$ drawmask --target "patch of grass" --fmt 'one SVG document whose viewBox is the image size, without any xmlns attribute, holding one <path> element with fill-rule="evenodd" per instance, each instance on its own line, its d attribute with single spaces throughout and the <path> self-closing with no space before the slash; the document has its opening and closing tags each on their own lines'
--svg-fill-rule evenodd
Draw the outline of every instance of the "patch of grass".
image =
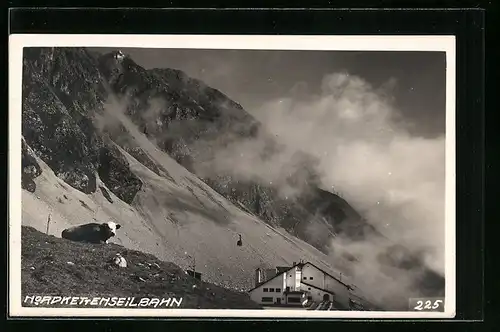
<svg viewBox="0 0 500 332">
<path fill-rule="evenodd" d="M 31 227 L 22 226 L 22 274 L 22 299 L 26 296 L 59 296 L 98 297 L 115 297 L 184 298 L 180 308 L 220 309 L 262 309 L 250 299 L 247 293 L 237 292 L 195 279 L 189 276 L 179 267 L 173 263 L 161 261 L 152 255 L 133 250 L 114 244 L 90 244 L 75 242 L 47 235 Z M 112 263 L 116 253 L 120 253 L 127 261 L 127 268 L 120 268 Z"/>
</svg>

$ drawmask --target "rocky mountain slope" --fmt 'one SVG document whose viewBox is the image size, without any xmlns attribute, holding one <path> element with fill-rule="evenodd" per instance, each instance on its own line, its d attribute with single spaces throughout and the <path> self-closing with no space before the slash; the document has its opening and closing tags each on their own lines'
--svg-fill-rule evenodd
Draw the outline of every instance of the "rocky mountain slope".
<svg viewBox="0 0 500 332">
<path fill-rule="evenodd" d="M 208 280 L 233 288 L 250 288 L 253 283 L 253 270 L 257 267 L 289 264 L 300 259 L 309 260 L 329 270 L 355 263 L 356 258 L 347 253 L 333 262 L 328 255 L 330 242 L 340 233 L 355 241 L 364 241 L 367 236 L 379 238 L 384 237 L 341 197 L 318 186 L 314 169 L 315 160 L 305 152 L 297 151 L 290 158 L 286 176 L 276 180 L 281 182 L 279 186 L 234 174 L 229 167 L 216 167 L 220 151 L 230 151 L 234 144 L 245 144 L 259 138 L 258 157 L 264 160 L 271 158 L 283 149 L 279 142 L 239 105 L 220 92 L 174 69 L 144 69 L 120 52 L 99 55 L 82 48 L 25 48 L 23 72 L 23 189 L 23 223 L 44 228 L 47 214 L 52 213 L 51 234 L 58 234 L 66 225 L 86 222 L 93 218 L 113 218 L 126 226 L 116 240 L 132 248 L 139 248 L 185 267 L 196 265 Z M 428 283 L 427 294 L 442 293 L 443 281 L 422 266 L 420 262 L 402 247 L 388 246 L 388 255 L 381 258 L 381 263 L 402 271 L 419 268 L 419 286 Z M 238 233 L 243 235 L 244 247 L 235 247 Z M 407 294 L 401 294 L 400 303 L 406 302 Z M 283 194 L 282 187 L 288 187 L 290 194 Z"/>
<path fill-rule="evenodd" d="M 203 82 L 187 77 L 183 72 L 170 69 L 160 69 L 146 70 L 134 63 L 132 59 L 118 53 L 110 53 L 99 57 L 100 70 L 113 93 L 127 98 L 126 113 L 145 135 L 153 141 L 183 166 L 201 178 L 219 193 L 234 203 L 243 206 L 271 225 L 283 227 L 292 234 L 312 244 L 320 250 L 325 250 L 329 245 L 329 237 L 318 238 L 307 233 L 312 223 L 320 223 L 327 226 L 330 233 L 347 232 L 349 237 L 361 239 L 365 236 L 365 232 L 376 233 L 349 204 L 333 193 L 319 189 L 315 177 L 313 156 L 298 150 L 289 161 L 290 169 L 289 174 L 284 180 L 289 189 L 301 192 L 293 197 L 284 197 L 280 194 L 276 183 L 261 183 L 232 174 L 230 169 L 211 172 L 217 160 L 219 152 L 229 147 L 250 142 L 258 137 L 259 141 L 264 141 L 257 154 L 264 160 L 280 153 L 284 149 L 270 133 L 266 133 L 260 123 L 251 116 L 238 104 L 228 98 L 219 91 L 206 86 Z M 238 162 L 237 156 L 232 156 L 230 162 Z M 115 133 L 113 137 L 118 137 L 120 133 Z"/>
</svg>

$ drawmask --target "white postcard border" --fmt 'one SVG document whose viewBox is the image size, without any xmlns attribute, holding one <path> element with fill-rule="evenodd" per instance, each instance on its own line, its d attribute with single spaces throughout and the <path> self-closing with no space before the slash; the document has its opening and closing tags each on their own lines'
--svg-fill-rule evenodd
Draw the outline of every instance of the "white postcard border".
<svg viewBox="0 0 500 332">
<path fill-rule="evenodd" d="M 99 317 L 184 317 L 271 318 L 343 318 L 347 319 L 374 318 L 394 319 L 399 318 L 454 318 L 456 310 L 456 176 L 455 172 L 456 156 L 455 144 L 456 48 L 455 36 L 304 36 L 246 35 L 103 35 L 67 34 L 11 34 L 9 38 L 9 180 L 8 184 L 9 220 L 9 316 L 44 317 Z M 207 49 L 221 49 L 311 50 L 350 51 L 435 51 L 446 52 L 446 173 L 445 240 L 445 290 L 446 298 L 444 312 L 337 311 L 255 310 L 213 309 L 145 309 L 51 308 L 21 307 L 21 222 L 22 213 L 21 202 L 21 149 L 22 79 L 23 47 L 89 47 Z"/>
</svg>

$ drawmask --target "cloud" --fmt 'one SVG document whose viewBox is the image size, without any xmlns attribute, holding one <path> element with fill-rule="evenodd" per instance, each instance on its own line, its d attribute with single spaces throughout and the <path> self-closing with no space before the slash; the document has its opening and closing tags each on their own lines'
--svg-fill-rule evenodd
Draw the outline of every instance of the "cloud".
<svg viewBox="0 0 500 332">
<path fill-rule="evenodd" d="M 273 100 L 252 113 L 291 151 L 297 150 L 306 151 L 316 157 L 319 162 L 316 166 L 323 188 L 334 188 L 366 216 L 368 220 L 393 238 L 400 239 L 418 249 L 426 247 L 438 248 L 436 257 L 428 262 L 435 268 L 443 272 L 444 215 L 445 143 L 444 135 L 433 139 L 411 136 L 401 119 L 400 114 L 392 105 L 390 93 L 395 81 L 376 89 L 361 78 L 343 73 L 327 75 L 323 80 L 321 93 L 305 101 L 292 98 Z"/>
<path fill-rule="evenodd" d="M 287 96 L 269 101 L 258 108 L 247 110 L 262 123 L 265 129 L 254 140 L 233 140 L 230 144 L 218 145 L 214 142 L 204 142 L 207 154 L 205 167 L 200 166 L 198 171 L 216 174 L 230 174 L 238 179 L 258 181 L 276 188 L 285 196 L 300 194 L 302 187 L 290 184 L 287 179 L 290 174 L 302 172 L 306 158 L 293 158 L 303 151 L 313 156 L 308 162 L 318 176 L 321 187 L 338 192 L 373 225 L 392 241 L 383 243 L 376 239 L 368 239 L 362 242 L 354 242 L 339 236 L 332 241 L 331 256 L 340 261 L 339 252 L 347 252 L 359 259 L 359 264 L 349 264 L 353 279 L 375 293 L 381 298 L 393 297 L 409 290 L 418 292 L 418 282 L 425 273 L 419 268 L 410 267 L 405 271 L 398 269 L 391 270 L 379 261 L 378 256 L 392 254 L 392 243 L 400 243 L 418 256 L 426 266 L 440 274 L 444 275 L 444 218 L 445 140 L 444 135 L 436 138 L 424 138 L 410 134 L 411 124 L 406 122 L 394 105 L 392 91 L 398 83 L 393 79 L 378 87 L 374 87 L 362 78 L 344 73 L 334 73 L 323 77 L 320 92 L 316 94 L 303 94 L 305 86 L 297 85 Z M 324 229 L 307 229 L 309 234 L 324 234 Z M 270 144 L 270 137 L 278 141 L 279 145 Z M 266 149 L 275 151 L 264 158 Z M 319 223 L 311 223 L 311 227 L 324 227 Z"/>
</svg>

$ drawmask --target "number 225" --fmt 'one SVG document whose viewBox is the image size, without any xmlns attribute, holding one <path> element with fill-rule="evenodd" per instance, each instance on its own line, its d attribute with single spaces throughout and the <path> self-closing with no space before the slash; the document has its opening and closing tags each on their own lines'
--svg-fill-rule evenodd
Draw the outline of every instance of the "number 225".
<svg viewBox="0 0 500 332">
<path fill-rule="evenodd" d="M 416 307 L 413 309 L 420 310 L 426 310 L 437 309 L 439 306 L 443 301 L 441 300 L 437 300 L 432 303 L 432 301 L 428 300 L 424 302 L 419 300 L 417 303 Z"/>
</svg>

